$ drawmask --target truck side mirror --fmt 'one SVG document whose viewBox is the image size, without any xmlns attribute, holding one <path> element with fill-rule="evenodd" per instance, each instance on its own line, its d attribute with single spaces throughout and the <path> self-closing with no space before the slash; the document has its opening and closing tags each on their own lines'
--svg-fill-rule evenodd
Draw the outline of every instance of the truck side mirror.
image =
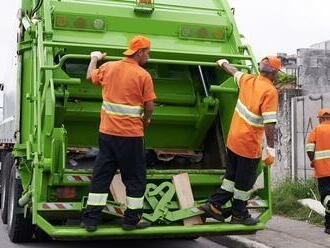
<svg viewBox="0 0 330 248">
<path fill-rule="evenodd" d="M 2 83 L 0 83 L 0 91 L 3 91 L 4 89 L 4 84 Z"/>
</svg>

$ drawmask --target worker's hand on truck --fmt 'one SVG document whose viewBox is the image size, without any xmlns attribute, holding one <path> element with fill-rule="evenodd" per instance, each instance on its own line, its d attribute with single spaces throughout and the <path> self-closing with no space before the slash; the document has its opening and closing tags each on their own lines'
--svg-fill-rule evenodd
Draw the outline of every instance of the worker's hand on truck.
<svg viewBox="0 0 330 248">
<path fill-rule="evenodd" d="M 266 166 L 270 166 L 274 163 L 275 159 L 275 149 L 267 146 L 266 151 L 266 156 L 264 160 L 263 160 Z"/>
<path fill-rule="evenodd" d="M 225 59 L 221 59 L 217 61 L 217 64 L 221 67 L 222 67 L 224 63 L 228 63 L 229 65 L 229 61 Z"/>
<path fill-rule="evenodd" d="M 91 52 L 90 56 L 92 57 L 90 58 L 96 57 L 97 59 L 97 61 L 99 61 L 103 59 L 107 54 L 105 53 L 103 53 L 99 51 L 95 51 Z"/>
<path fill-rule="evenodd" d="M 224 59 L 221 59 L 216 62 L 218 66 L 222 69 L 228 74 L 232 76 L 236 77 L 235 75 L 238 71 L 238 69 L 231 65 L 228 60 Z"/>
</svg>

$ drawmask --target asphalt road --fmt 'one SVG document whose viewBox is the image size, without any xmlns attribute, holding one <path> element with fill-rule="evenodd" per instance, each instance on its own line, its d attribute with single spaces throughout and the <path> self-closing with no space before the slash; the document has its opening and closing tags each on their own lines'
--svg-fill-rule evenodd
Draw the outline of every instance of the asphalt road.
<svg viewBox="0 0 330 248">
<path fill-rule="evenodd" d="M 107 241 L 77 241 L 73 242 L 65 241 L 67 242 L 59 241 L 39 242 L 35 241 L 30 243 L 20 244 L 15 244 L 10 241 L 7 234 L 7 226 L 0 223 L 0 248 L 92 248 L 132 248 L 130 247 L 139 248 L 225 248 L 225 247 L 207 239 L 203 238 L 199 238 L 195 240 L 172 239 L 154 240 L 125 240 L 115 241 L 111 240 Z"/>
</svg>

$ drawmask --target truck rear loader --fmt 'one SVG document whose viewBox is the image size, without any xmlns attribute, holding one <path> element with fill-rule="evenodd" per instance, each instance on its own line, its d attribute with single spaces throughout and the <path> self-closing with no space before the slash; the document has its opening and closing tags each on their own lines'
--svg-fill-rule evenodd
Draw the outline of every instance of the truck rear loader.
<svg viewBox="0 0 330 248">
<path fill-rule="evenodd" d="M 226 0 L 157 0 L 153 1 L 127 0 L 22 0 L 19 15 L 19 28 L 17 50 L 17 82 L 4 82 L 5 99 L 4 103 L 5 115 L 0 127 L 1 159 L 1 218 L 8 227 L 9 238 L 14 242 L 27 242 L 34 234 L 38 238 L 49 236 L 54 239 L 70 240 L 87 238 L 139 238 L 172 237 L 251 232 L 262 229 L 271 217 L 271 202 L 270 171 L 260 163 L 259 174 L 263 176 L 263 187 L 254 191 L 248 205 L 259 213 L 260 223 L 251 226 L 205 221 L 201 224 L 189 226 L 183 224 L 183 220 L 204 214 L 199 208 L 220 185 L 225 171 L 226 156 L 225 143 L 238 94 L 238 90 L 232 78 L 217 68 L 215 61 L 223 57 L 244 72 L 258 73 L 257 64 L 249 46 L 242 44 L 232 11 Z M 79 226 L 80 215 L 86 207 L 88 191 L 97 150 L 99 115 L 102 101 L 101 89 L 86 80 L 86 74 L 91 52 L 99 50 L 108 54 L 104 61 L 121 60 L 129 39 L 138 34 L 144 35 L 151 39 L 151 57 L 145 67 L 152 76 L 157 97 L 151 124 L 145 131 L 145 144 L 147 163 L 147 188 L 144 205 L 144 217 L 154 223 L 151 227 L 143 230 L 125 231 L 116 223 L 116 219 L 121 217 L 125 206 L 109 196 L 107 205 L 103 211 L 105 223 L 94 233 L 89 233 Z M 173 176 L 182 173 L 188 173 L 195 203 L 192 208 L 181 208 L 172 181 Z M 6 89 L 16 83 L 14 95 L 6 96 Z"/>
</svg>

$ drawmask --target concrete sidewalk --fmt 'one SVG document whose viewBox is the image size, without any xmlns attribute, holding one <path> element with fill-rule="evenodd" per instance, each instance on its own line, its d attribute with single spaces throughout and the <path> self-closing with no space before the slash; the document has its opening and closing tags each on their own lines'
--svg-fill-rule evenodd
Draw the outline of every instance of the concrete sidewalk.
<svg viewBox="0 0 330 248">
<path fill-rule="evenodd" d="M 316 226 L 305 222 L 294 220 L 279 216 L 273 216 L 271 220 L 269 221 L 265 230 L 259 231 L 255 234 L 251 235 L 231 236 L 213 238 L 211 239 L 220 243 L 225 244 L 229 247 L 239 247 L 260 248 L 264 247 L 283 248 L 319 248 L 330 247 L 330 235 L 325 233 L 323 227 Z"/>
</svg>

